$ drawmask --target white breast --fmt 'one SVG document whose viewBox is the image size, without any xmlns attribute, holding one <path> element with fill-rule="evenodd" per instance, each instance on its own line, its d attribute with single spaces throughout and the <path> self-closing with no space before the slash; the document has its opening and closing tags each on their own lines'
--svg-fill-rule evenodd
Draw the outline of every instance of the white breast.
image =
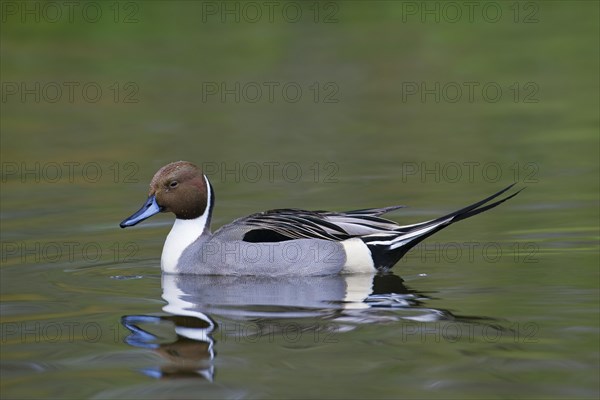
<svg viewBox="0 0 600 400">
<path fill-rule="evenodd" d="M 204 217 L 202 216 L 195 219 L 186 220 L 180 219 L 176 219 L 174 224 L 164 243 L 161 259 L 161 267 L 164 272 L 169 273 L 177 273 L 177 264 L 180 257 L 184 250 L 200 236 L 204 230 L 205 222 L 200 220 Z"/>
</svg>

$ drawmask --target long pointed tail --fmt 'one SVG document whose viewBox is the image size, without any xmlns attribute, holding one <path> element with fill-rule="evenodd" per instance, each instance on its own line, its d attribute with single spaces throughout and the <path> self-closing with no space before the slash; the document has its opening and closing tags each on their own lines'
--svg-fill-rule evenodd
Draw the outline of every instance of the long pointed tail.
<svg viewBox="0 0 600 400">
<path fill-rule="evenodd" d="M 371 251 L 375 266 L 381 270 L 387 270 L 394 266 L 409 250 L 428 237 L 450 225 L 458 221 L 463 220 L 493 208 L 506 201 L 512 198 L 522 191 L 524 188 L 511 195 L 486 205 L 492 200 L 497 198 L 516 184 L 513 184 L 500 191 L 478 202 L 436 219 L 412 225 L 404 226 L 397 229 L 397 234 L 393 233 L 382 235 L 374 235 L 366 236 L 361 238 Z"/>
</svg>

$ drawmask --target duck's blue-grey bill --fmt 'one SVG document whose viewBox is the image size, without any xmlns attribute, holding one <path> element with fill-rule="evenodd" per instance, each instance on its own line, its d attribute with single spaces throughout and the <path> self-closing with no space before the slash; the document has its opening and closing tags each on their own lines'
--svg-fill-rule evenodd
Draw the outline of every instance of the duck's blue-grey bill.
<svg viewBox="0 0 600 400">
<path fill-rule="evenodd" d="M 140 222 L 160 212 L 161 208 L 157 203 L 154 195 L 150 195 L 145 204 L 135 213 L 121 222 L 119 227 L 124 228 L 135 225 Z"/>
</svg>

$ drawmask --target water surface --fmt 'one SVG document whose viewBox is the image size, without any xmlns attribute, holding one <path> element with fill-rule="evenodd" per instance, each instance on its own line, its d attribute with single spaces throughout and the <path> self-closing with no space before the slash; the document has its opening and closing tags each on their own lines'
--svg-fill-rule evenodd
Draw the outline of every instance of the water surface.
<svg viewBox="0 0 600 400">
<path fill-rule="evenodd" d="M 521 7 L 517 20 L 508 3 L 500 3 L 504 17 L 497 22 L 459 20 L 455 23 L 408 18 L 400 3 L 338 2 L 335 22 L 290 21 L 230 22 L 204 18 L 202 2 L 179 2 L 177 7 L 159 1 L 137 3 L 136 22 L 34 22 L 11 17 L 1 26 L 2 82 L 34 84 L 96 83 L 104 92 L 96 103 L 85 97 L 52 99 L 51 94 L 8 96 L 2 100 L 1 281 L 1 397 L 7 398 L 598 398 L 598 384 L 598 220 L 598 3 L 531 2 L 536 8 Z M 160 251 L 173 218 L 164 214 L 124 231 L 117 224 L 141 205 L 154 171 L 164 164 L 181 158 L 201 164 L 210 174 L 217 196 L 213 229 L 248 213 L 282 207 L 341 210 L 400 204 L 410 206 L 389 216 L 406 224 L 433 218 L 478 200 L 513 182 L 528 189 L 498 208 L 440 232 L 408 254 L 390 274 L 301 278 L 185 277 L 160 276 Z M 282 96 L 260 98 L 207 96 L 207 90 L 224 83 L 230 87 L 265 87 L 265 82 L 300 85 L 305 95 L 295 103 Z M 453 101 L 452 93 L 408 96 L 407 89 L 424 88 L 499 85 L 504 96 L 494 102 L 482 95 Z M 533 9 L 537 21 L 523 23 Z"/>
</svg>

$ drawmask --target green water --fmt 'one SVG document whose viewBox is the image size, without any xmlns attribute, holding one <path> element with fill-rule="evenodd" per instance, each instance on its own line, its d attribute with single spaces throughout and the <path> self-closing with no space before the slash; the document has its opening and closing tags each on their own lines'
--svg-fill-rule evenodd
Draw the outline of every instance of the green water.
<svg viewBox="0 0 600 400">
<path fill-rule="evenodd" d="M 597 2 L 476 2 L 471 17 L 465 4 L 457 2 L 461 14 L 439 2 L 275 2 L 273 14 L 259 1 L 260 16 L 240 2 L 79 2 L 71 15 L 64 5 L 56 15 L 56 3 L 1 2 L 1 240 L 1 398 L 597 398 L 600 393 L 598 337 L 599 139 L 599 10 Z M 160 166 L 182 158 L 204 166 L 218 195 L 212 229 L 251 212 L 282 207 L 341 210 L 400 204 L 410 206 L 389 216 L 407 224 L 439 216 L 482 198 L 513 182 L 528 189 L 498 208 L 436 234 L 397 263 L 393 275 L 266 280 L 207 277 L 176 279 L 160 276 L 160 252 L 173 218 L 162 214 L 132 229 L 119 230 L 118 223 L 142 205 L 150 178 Z"/>
</svg>

